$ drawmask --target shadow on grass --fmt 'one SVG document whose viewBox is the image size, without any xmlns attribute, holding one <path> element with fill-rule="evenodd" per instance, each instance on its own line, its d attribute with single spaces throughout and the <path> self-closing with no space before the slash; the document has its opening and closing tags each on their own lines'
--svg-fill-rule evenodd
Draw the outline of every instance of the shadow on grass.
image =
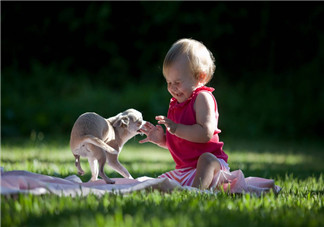
<svg viewBox="0 0 324 227">
<path fill-rule="evenodd" d="M 36 196 L 31 196 L 27 199 L 31 201 L 30 205 L 38 203 L 38 207 L 42 207 L 47 203 L 51 204 L 53 210 L 45 209 L 39 215 L 32 212 L 24 214 L 19 223 L 15 222 L 14 213 L 5 213 L 12 216 L 13 223 L 2 223 L 6 226 L 18 225 L 23 226 L 97 226 L 104 223 L 109 227 L 119 221 L 119 227 L 128 220 L 134 226 L 153 226 L 154 222 L 158 221 L 162 227 L 166 220 L 172 220 L 174 226 L 185 226 L 189 225 L 196 226 L 242 226 L 242 222 L 246 226 L 292 226 L 298 222 L 298 226 L 307 226 L 318 215 L 318 211 L 310 210 L 306 207 L 296 207 L 293 209 L 288 205 L 283 204 L 278 197 L 268 197 L 272 201 L 270 205 L 266 202 L 262 202 L 262 198 L 256 200 L 257 210 L 244 200 L 250 197 L 240 196 L 230 196 L 221 194 L 204 198 L 204 195 L 194 195 L 189 192 L 176 193 L 172 196 L 161 197 L 158 200 L 159 194 L 151 193 L 136 192 L 129 196 L 113 195 L 105 195 L 100 198 L 93 195 L 87 197 L 67 198 L 58 197 L 54 195 L 44 195 L 39 198 Z M 304 214 L 301 216 L 294 216 L 298 212 Z M 271 204 L 273 204 L 277 207 L 274 210 Z M 319 220 L 315 221 L 318 225 Z M 261 201 L 261 205 L 257 205 Z"/>
<path fill-rule="evenodd" d="M 324 141 L 318 140 L 311 140 L 289 141 L 280 140 L 262 139 L 253 139 L 249 140 L 245 139 L 240 139 L 226 138 L 222 141 L 224 141 L 224 145 L 223 149 L 228 150 L 232 152 L 242 152 L 240 151 L 256 153 L 260 154 L 270 152 L 275 155 L 276 154 L 285 154 L 289 153 L 304 154 L 310 154 L 308 153 L 319 155 L 322 157 L 324 156 L 323 152 L 324 146 Z"/>
</svg>

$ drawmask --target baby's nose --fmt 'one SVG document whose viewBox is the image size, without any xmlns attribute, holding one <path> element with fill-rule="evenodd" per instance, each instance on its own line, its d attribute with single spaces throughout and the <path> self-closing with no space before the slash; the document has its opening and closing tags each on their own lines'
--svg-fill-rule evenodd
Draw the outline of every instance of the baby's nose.
<svg viewBox="0 0 324 227">
<path fill-rule="evenodd" d="M 171 85 L 170 87 L 169 85 L 169 91 L 172 92 L 176 92 L 177 91 L 177 87 L 175 85 Z"/>
</svg>

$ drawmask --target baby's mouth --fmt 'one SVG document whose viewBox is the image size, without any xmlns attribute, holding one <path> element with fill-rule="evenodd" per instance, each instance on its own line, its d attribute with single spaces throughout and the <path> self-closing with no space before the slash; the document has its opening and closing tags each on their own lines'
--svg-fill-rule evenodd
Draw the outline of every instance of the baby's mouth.
<svg viewBox="0 0 324 227">
<path fill-rule="evenodd" d="M 179 97 L 183 94 L 181 93 L 173 93 L 173 96 L 175 97 Z"/>
<path fill-rule="evenodd" d="M 182 93 L 178 93 L 177 95 L 176 93 L 174 97 L 176 98 L 180 98 L 184 95 Z"/>
</svg>

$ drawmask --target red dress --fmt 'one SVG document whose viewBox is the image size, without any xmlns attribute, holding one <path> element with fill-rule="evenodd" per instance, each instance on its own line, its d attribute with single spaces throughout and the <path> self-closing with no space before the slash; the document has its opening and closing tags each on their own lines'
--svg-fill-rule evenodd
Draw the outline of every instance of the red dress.
<svg viewBox="0 0 324 227">
<path fill-rule="evenodd" d="M 222 149 L 224 143 L 219 141 L 218 133 L 222 131 L 217 128 L 218 120 L 218 115 L 217 104 L 215 98 L 212 93 L 215 89 L 208 87 L 204 86 L 196 89 L 191 96 L 186 101 L 182 103 L 178 103 L 176 99 L 174 98 L 171 99 L 168 113 L 167 117 L 176 123 L 188 125 L 196 124 L 196 114 L 194 108 L 194 104 L 197 97 L 200 92 L 208 92 L 213 98 L 215 105 L 216 125 L 216 129 L 212 138 L 209 142 L 205 143 L 199 143 L 191 142 L 187 140 L 183 139 L 171 134 L 167 130 L 166 135 L 166 143 L 169 150 L 176 164 L 176 169 L 180 169 L 190 167 L 196 168 L 198 159 L 203 153 L 208 152 L 214 154 L 218 159 L 222 159 L 227 162 L 228 157 Z"/>
<path fill-rule="evenodd" d="M 200 92 L 208 92 L 213 98 L 215 105 L 216 125 L 216 129 L 212 138 L 208 143 L 197 143 L 188 141 L 171 134 L 167 130 L 166 137 L 166 144 L 176 164 L 176 169 L 165 173 L 159 176 L 159 178 L 167 178 L 175 180 L 183 186 L 191 186 L 194 180 L 196 173 L 196 168 L 199 157 L 206 152 L 212 153 L 217 157 L 221 167 L 221 171 L 229 172 L 229 167 L 227 163 L 228 157 L 222 149 L 224 143 L 219 141 L 218 133 L 222 132 L 217 128 L 218 118 L 217 104 L 215 98 L 212 94 L 213 88 L 202 86 L 204 87 L 197 88 L 190 97 L 184 103 L 178 103 L 175 97 L 171 99 L 167 117 L 177 123 L 189 125 L 196 124 L 196 114 L 194 108 L 194 104 L 197 97 Z M 217 181 L 215 175 L 212 184 L 215 185 Z"/>
</svg>

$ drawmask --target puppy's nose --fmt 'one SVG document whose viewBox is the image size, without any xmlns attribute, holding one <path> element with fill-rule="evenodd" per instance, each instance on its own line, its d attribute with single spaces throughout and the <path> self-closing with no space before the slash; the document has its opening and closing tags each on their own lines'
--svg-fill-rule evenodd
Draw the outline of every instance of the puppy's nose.
<svg viewBox="0 0 324 227">
<path fill-rule="evenodd" d="M 140 129 L 143 128 L 146 123 L 146 122 L 147 121 L 143 120 L 141 125 L 140 128 Z"/>
<path fill-rule="evenodd" d="M 143 129 L 144 128 L 145 128 L 146 121 L 143 120 L 138 130 L 136 131 L 142 135 L 144 134 Z"/>
</svg>

